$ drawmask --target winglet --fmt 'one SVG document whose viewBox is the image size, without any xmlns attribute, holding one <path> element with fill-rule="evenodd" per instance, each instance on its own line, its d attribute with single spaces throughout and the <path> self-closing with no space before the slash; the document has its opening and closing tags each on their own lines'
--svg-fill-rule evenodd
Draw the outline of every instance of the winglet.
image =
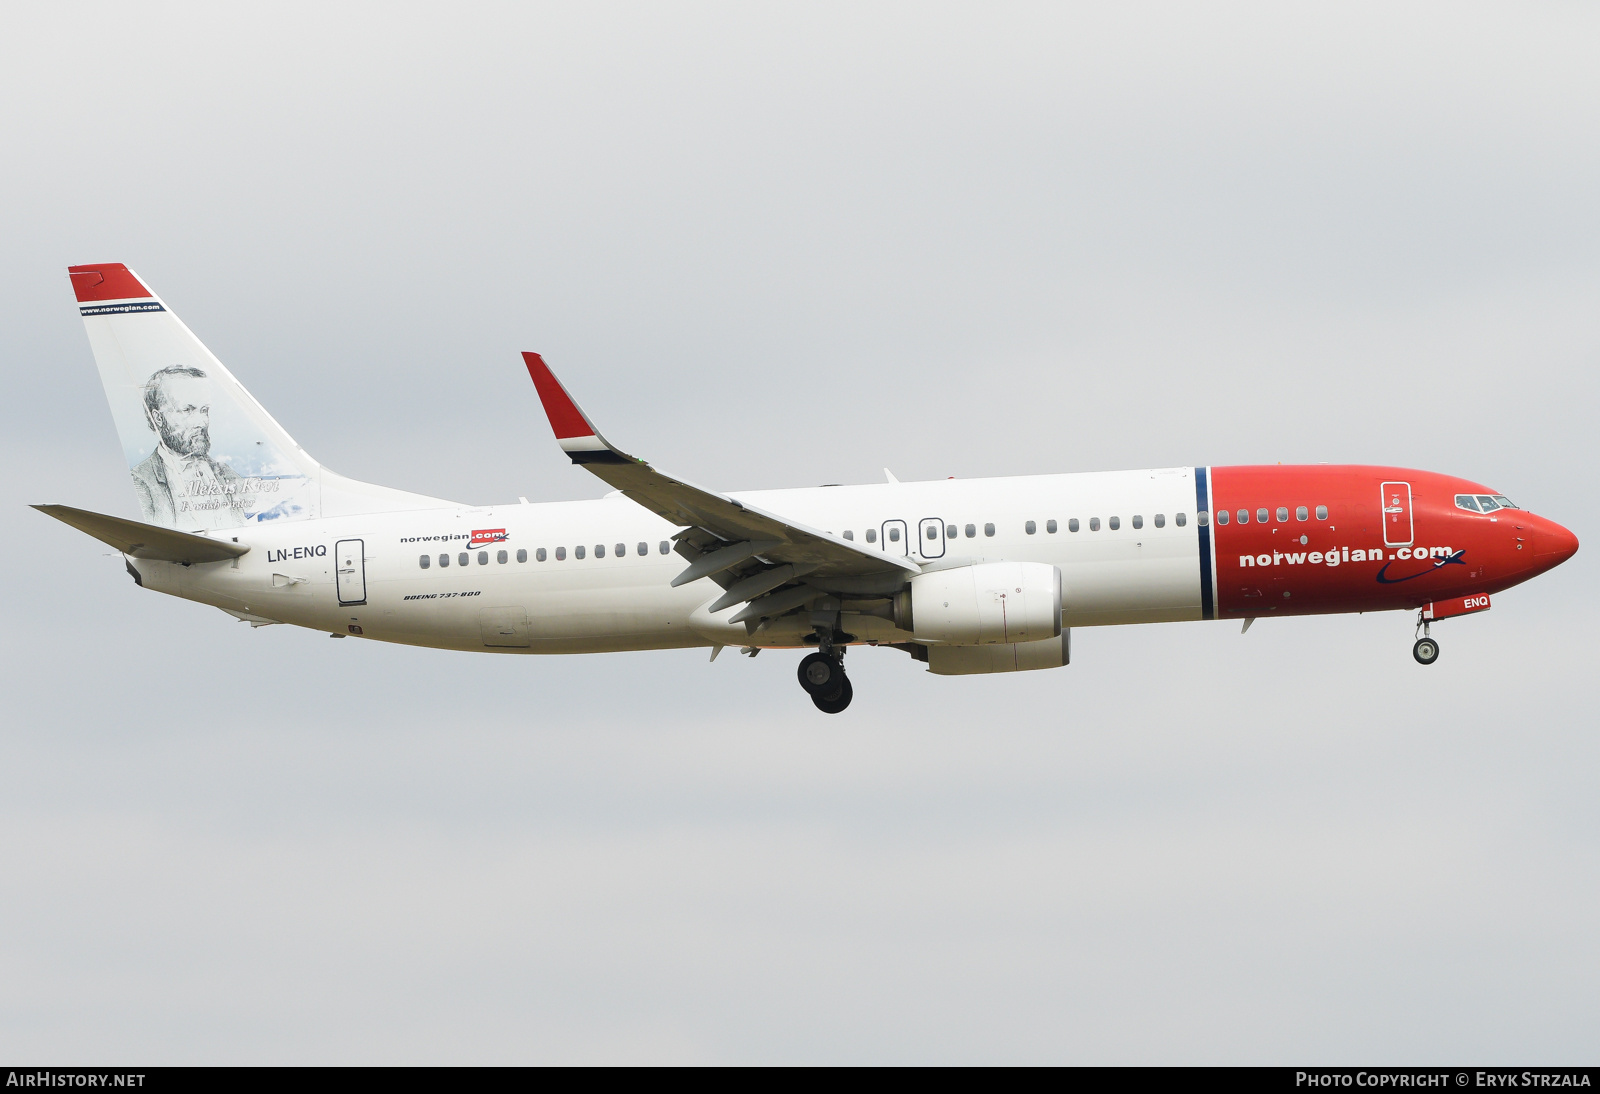
<svg viewBox="0 0 1600 1094">
<path fill-rule="evenodd" d="M 630 458 L 614 448 L 604 439 L 571 397 L 538 353 L 524 352 L 522 356 L 538 393 L 550 424 L 558 442 L 574 463 L 604 462 L 632 462 Z"/>
</svg>

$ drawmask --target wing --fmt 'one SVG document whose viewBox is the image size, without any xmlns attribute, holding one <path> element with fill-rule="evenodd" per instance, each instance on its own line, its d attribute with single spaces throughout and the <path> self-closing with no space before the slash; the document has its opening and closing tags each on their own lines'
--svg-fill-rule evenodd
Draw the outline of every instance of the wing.
<svg viewBox="0 0 1600 1094">
<path fill-rule="evenodd" d="M 643 507 L 684 528 L 675 538 L 678 550 L 691 564 L 672 581 L 674 586 L 709 576 L 727 591 L 709 609 L 714 612 L 741 602 L 749 604 L 731 618 L 754 629 L 758 622 L 800 609 L 821 597 L 838 594 L 887 597 L 903 588 L 920 567 L 906 559 L 865 548 L 824 531 L 814 529 L 663 473 L 606 442 L 537 353 L 522 354 L 558 442 L 571 459 Z"/>
</svg>

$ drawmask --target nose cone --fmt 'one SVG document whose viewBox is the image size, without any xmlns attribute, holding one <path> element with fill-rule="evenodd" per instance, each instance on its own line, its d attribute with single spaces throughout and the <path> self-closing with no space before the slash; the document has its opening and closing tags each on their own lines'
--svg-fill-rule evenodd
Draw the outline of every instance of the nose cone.
<svg viewBox="0 0 1600 1094">
<path fill-rule="evenodd" d="M 1543 569 L 1553 568 L 1574 555 L 1579 547 L 1578 539 L 1572 532 L 1556 523 L 1541 518 L 1533 538 L 1535 561 Z"/>
</svg>

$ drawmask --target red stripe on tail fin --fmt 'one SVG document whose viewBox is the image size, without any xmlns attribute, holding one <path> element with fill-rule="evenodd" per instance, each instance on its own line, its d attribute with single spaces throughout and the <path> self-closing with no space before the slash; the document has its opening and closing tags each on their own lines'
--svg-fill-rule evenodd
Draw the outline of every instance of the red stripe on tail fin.
<svg viewBox="0 0 1600 1094">
<path fill-rule="evenodd" d="M 148 298 L 154 296 L 122 263 L 103 263 L 69 267 L 69 273 L 76 297 L 79 302 Z"/>
</svg>

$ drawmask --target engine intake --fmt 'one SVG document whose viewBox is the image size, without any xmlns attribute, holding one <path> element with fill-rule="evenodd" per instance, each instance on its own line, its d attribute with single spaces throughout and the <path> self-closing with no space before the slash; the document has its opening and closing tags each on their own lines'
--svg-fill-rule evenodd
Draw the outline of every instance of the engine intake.
<svg viewBox="0 0 1600 1094">
<path fill-rule="evenodd" d="M 979 645 L 1032 642 L 1061 636 L 1062 578 L 1056 566 L 1039 563 L 994 562 L 952 568 L 921 574 L 911 579 L 909 628 L 919 642 L 949 645 Z"/>
</svg>

